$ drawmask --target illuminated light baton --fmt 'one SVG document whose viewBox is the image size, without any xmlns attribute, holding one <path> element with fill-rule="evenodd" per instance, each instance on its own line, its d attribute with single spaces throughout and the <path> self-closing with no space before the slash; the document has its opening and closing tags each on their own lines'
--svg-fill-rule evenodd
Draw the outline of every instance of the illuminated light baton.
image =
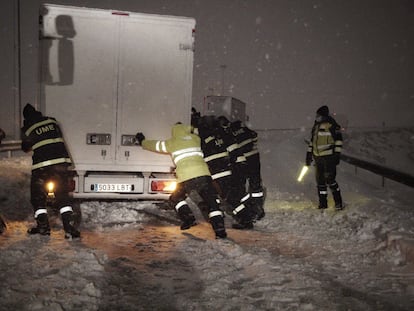
<svg viewBox="0 0 414 311">
<path fill-rule="evenodd" d="M 309 168 L 309 167 L 305 165 L 306 166 L 303 166 L 301 171 L 297 180 L 298 182 L 302 181 L 303 178 L 307 172 Z"/>
</svg>

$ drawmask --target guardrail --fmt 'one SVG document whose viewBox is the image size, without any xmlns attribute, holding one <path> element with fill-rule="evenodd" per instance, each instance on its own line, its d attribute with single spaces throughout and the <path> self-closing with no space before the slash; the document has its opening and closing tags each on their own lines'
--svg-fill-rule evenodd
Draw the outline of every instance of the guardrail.
<svg viewBox="0 0 414 311">
<path fill-rule="evenodd" d="M 15 151 L 21 150 L 21 140 L 4 140 L 6 141 L 2 141 L 0 147 L 0 152 L 6 152 L 8 153 L 8 157 L 10 157 L 12 156 L 12 152 Z"/>
<path fill-rule="evenodd" d="M 352 156 L 341 153 L 341 160 L 355 166 L 369 171 L 382 177 L 382 186 L 385 187 L 385 178 L 398 182 L 411 187 L 414 187 L 414 176 L 386 167 L 370 162 L 363 160 L 357 158 Z M 304 140 L 307 145 L 309 144 L 309 140 L 306 139 Z"/>
<path fill-rule="evenodd" d="M 404 184 L 411 187 L 414 187 L 414 177 L 408 174 L 394 170 L 394 169 L 389 168 L 360 159 L 345 154 L 341 154 L 341 160 L 342 160 L 350 164 L 364 169 L 374 173 L 378 175 L 382 176 L 383 180 L 382 182 L 384 187 L 385 182 L 385 178 Z"/>
</svg>

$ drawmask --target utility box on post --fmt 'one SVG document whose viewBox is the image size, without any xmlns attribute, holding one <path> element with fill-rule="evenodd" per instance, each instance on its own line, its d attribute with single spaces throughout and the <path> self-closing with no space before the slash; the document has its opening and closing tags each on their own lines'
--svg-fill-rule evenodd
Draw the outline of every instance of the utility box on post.
<svg viewBox="0 0 414 311">
<path fill-rule="evenodd" d="M 239 120 L 244 123 L 248 121 L 246 113 L 246 104 L 238 99 L 234 97 L 228 96 L 215 96 L 211 95 L 204 98 L 203 109 L 203 115 L 213 115 L 217 117 L 220 116 L 225 116 L 230 122 L 234 121 Z"/>
</svg>

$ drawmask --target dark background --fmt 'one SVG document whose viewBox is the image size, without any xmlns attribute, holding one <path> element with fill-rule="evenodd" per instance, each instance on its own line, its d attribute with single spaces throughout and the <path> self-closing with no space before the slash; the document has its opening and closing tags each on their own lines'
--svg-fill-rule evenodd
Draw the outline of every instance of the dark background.
<svg viewBox="0 0 414 311">
<path fill-rule="evenodd" d="M 193 105 L 201 111 L 204 95 L 221 94 L 234 96 L 247 103 L 251 127 L 258 129 L 291 128 L 311 127 L 315 110 L 322 104 L 328 105 L 343 125 L 352 127 L 413 126 L 414 119 L 414 1 L 406 0 L 205 0 L 84 0 L 75 1 L 1 0 L 0 5 L 0 37 L 2 44 L 1 52 L 0 92 L 2 96 L 0 114 L 0 127 L 5 129 L 10 139 L 18 137 L 21 103 L 31 102 L 36 103 L 38 99 L 37 70 L 38 48 L 38 9 L 41 2 L 128 11 L 195 17 L 196 21 L 196 49 L 194 57 Z"/>
</svg>

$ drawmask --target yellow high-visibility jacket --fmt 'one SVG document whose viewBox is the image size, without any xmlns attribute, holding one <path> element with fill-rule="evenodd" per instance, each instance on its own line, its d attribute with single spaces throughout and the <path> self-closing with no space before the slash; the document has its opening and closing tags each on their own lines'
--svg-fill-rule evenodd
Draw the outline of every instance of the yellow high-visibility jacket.
<svg viewBox="0 0 414 311">
<path fill-rule="evenodd" d="M 312 153 L 314 157 L 328 156 L 335 154 L 340 154 L 342 150 L 343 140 L 341 132 L 340 127 L 332 117 L 326 117 L 320 122 L 315 122 L 312 131 L 311 139 L 308 146 L 308 152 Z"/>
<path fill-rule="evenodd" d="M 171 154 L 172 159 L 176 167 L 177 182 L 182 182 L 194 178 L 202 176 L 210 176 L 210 172 L 206 163 L 203 158 L 203 154 L 201 150 L 201 144 L 199 136 L 191 133 L 191 126 L 182 124 L 177 124 L 172 127 L 172 137 L 167 140 L 148 140 L 144 139 L 141 144 L 144 149 L 155 152 Z"/>
</svg>

